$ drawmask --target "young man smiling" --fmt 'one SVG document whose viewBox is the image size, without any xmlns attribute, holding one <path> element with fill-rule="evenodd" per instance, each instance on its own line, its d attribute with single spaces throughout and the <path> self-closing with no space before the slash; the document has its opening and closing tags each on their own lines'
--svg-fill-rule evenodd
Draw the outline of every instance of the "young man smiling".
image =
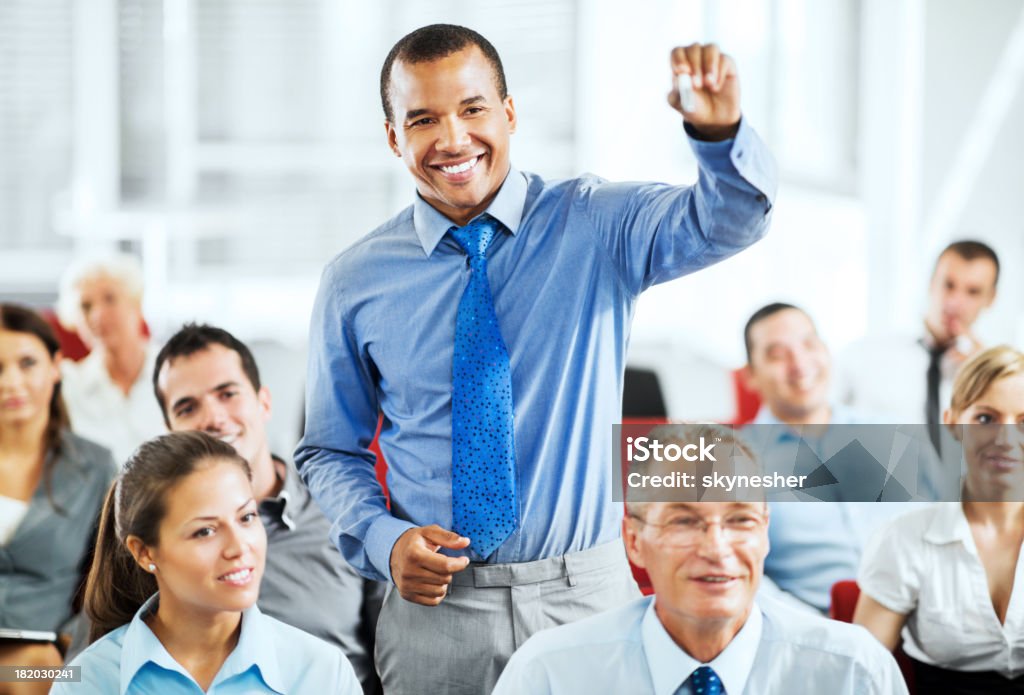
<svg viewBox="0 0 1024 695">
<path fill-rule="evenodd" d="M 764 565 L 766 578 L 761 591 L 824 613 L 829 609 L 831 587 L 837 581 L 855 576 L 862 548 L 877 527 L 897 515 L 917 507 L 918 503 L 844 501 L 841 493 L 855 491 L 849 480 L 866 474 L 875 461 L 847 461 L 842 471 L 829 459 L 868 430 L 844 426 L 863 425 L 870 419 L 830 400 L 832 359 L 809 314 L 794 305 L 776 302 L 754 311 L 743 329 L 747 360 L 743 373 L 748 384 L 761 398 L 762 404 L 755 420 L 743 433 L 759 453 L 767 471 L 810 476 L 820 461 L 830 461 L 830 468 L 840 481 L 838 499 L 828 504 L 785 502 L 772 505 L 771 550 Z M 937 497 L 937 463 L 925 446 L 919 464 L 919 487 L 910 490 L 915 499 L 931 501 Z M 815 458 L 809 459 L 802 449 L 809 449 Z"/>
<path fill-rule="evenodd" d="M 702 268 L 739 252 L 766 232 L 775 182 L 772 158 L 740 116 L 738 79 L 733 61 L 712 44 L 673 49 L 665 80 L 693 75 L 696 106 L 683 114 L 676 88 L 668 101 L 681 114 L 702 172 L 697 187 L 610 183 L 593 176 L 551 182 L 511 167 L 508 142 L 518 122 L 499 56 L 487 39 L 464 27 L 434 24 L 403 37 L 388 54 L 380 76 L 387 145 L 408 167 L 418 191 L 413 204 L 334 259 L 325 269 L 311 323 L 306 431 L 295 457 L 301 474 L 331 521 L 335 540 L 348 560 L 367 577 L 394 582 L 378 626 L 377 666 L 388 693 L 487 693 L 510 655 L 531 633 L 603 610 L 637 595 L 618 535 L 622 506 L 612 502 L 609 427 L 619 413 L 629 322 L 637 297 L 647 287 Z M 380 445 L 389 465 L 390 508 L 374 475 L 374 458 L 369 449 L 381 414 Z"/>
<path fill-rule="evenodd" d="M 256 361 L 247 346 L 223 329 L 207 325 L 186 324 L 171 338 L 156 357 L 153 381 L 156 396 L 170 432 L 200 430 L 231 445 L 250 465 L 260 516 L 266 528 L 268 551 L 258 604 L 268 614 L 339 646 L 349 659 L 366 693 L 380 692 L 373 662 L 373 636 L 383 588 L 380 583 L 362 578 L 348 565 L 329 541 L 329 525 L 289 463 L 271 453 L 266 427 L 272 413 L 270 389 L 261 384 Z"/>
</svg>

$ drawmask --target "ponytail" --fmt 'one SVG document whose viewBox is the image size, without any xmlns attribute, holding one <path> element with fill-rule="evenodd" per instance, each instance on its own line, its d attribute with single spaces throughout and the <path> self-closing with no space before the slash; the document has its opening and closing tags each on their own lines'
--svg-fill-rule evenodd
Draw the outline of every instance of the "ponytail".
<svg viewBox="0 0 1024 695">
<path fill-rule="evenodd" d="M 183 432 L 163 435 L 145 442 L 132 454 L 121 473 L 108 490 L 101 513 L 95 551 L 85 588 L 84 609 L 91 623 L 89 641 L 93 642 L 120 626 L 130 623 L 139 609 L 158 589 L 155 577 L 141 567 L 126 546 L 127 537 L 135 536 L 148 548 L 158 548 L 160 524 L 165 515 L 168 495 L 181 480 L 210 462 L 220 460 L 237 464 L 251 481 L 251 469 L 230 445 L 200 432 Z"/>
<path fill-rule="evenodd" d="M 123 542 L 119 541 L 116 525 L 116 507 L 120 478 L 111 485 L 107 493 L 102 510 L 95 552 L 86 585 L 84 609 L 90 621 L 89 643 L 92 643 L 109 632 L 131 621 L 142 604 L 158 590 L 155 578 L 140 567 Z"/>
</svg>

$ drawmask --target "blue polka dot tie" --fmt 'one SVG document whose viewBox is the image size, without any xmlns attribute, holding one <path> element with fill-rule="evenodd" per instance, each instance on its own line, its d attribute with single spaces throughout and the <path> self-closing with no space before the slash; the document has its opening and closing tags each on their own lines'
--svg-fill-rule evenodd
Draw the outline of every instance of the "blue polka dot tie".
<svg viewBox="0 0 1024 695">
<path fill-rule="evenodd" d="M 689 679 L 691 690 L 694 695 L 723 695 L 724 689 L 720 679 L 713 669 L 710 666 L 702 665 L 692 673 Z"/>
<path fill-rule="evenodd" d="M 485 214 L 463 228 L 453 227 L 449 232 L 469 256 L 470 278 L 457 310 L 453 363 L 452 424 L 452 490 L 454 531 L 471 539 L 471 548 L 481 557 L 488 557 L 516 528 L 515 456 L 510 362 L 507 349 L 501 336 L 487 274 L 486 251 L 497 231 L 498 222 Z"/>
</svg>

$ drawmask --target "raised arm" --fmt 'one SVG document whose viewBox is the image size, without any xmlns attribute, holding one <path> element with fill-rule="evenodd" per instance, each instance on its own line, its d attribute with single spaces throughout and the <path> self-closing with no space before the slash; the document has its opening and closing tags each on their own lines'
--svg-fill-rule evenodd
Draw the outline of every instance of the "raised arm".
<svg viewBox="0 0 1024 695">
<path fill-rule="evenodd" d="M 673 48 L 670 54 L 670 73 L 672 88 L 668 95 L 669 106 L 679 112 L 698 162 L 698 180 L 695 186 L 674 186 L 658 184 L 590 182 L 581 188 L 576 208 L 589 218 L 591 228 L 621 274 L 624 286 L 634 295 L 654 284 L 676 278 L 725 259 L 752 244 L 766 233 L 776 186 L 776 170 L 773 158 L 751 127 L 741 118 L 738 75 L 733 60 L 712 44 Z M 684 110 L 679 85 L 692 79 L 691 110 Z"/>
</svg>

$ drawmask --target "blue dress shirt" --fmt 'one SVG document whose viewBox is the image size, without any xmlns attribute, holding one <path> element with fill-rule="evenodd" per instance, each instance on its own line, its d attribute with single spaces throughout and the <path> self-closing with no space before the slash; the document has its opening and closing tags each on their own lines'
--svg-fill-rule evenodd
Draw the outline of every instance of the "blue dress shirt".
<svg viewBox="0 0 1024 695">
<path fill-rule="evenodd" d="M 494 562 L 525 562 L 582 550 L 618 538 L 623 506 L 612 502 L 611 424 L 620 418 L 622 380 L 630 323 L 637 298 L 646 287 L 693 272 L 737 253 L 766 233 L 775 181 L 773 160 L 753 130 L 742 122 L 735 139 L 721 142 L 691 141 L 701 168 L 695 187 L 607 182 L 593 175 L 552 182 L 512 169 L 487 211 L 505 227 L 488 249 L 488 274 L 502 337 L 509 348 L 514 402 L 520 525 L 487 560 Z M 336 257 L 325 269 L 312 315 L 308 364 L 306 431 L 294 457 L 301 475 L 333 525 L 332 534 L 347 561 L 368 577 L 390 581 L 389 555 L 397 538 L 412 527 L 433 524 L 451 529 L 451 388 L 455 317 L 469 274 L 466 254 L 447 232 L 453 223 L 417 196 L 414 204 Z M 374 472 L 374 458 L 369 449 L 381 411 L 384 415 L 379 442 L 388 463 L 389 511 Z"/>
<path fill-rule="evenodd" d="M 770 520 L 769 529 L 770 551 L 765 561 L 765 576 L 771 581 L 762 583 L 762 594 L 771 594 L 777 589 L 822 612 L 829 609 L 831 587 L 839 580 L 855 579 L 862 549 L 875 530 L 893 517 L 928 504 L 924 502 L 901 502 L 782 501 L 770 503 Z M 767 407 L 762 407 L 753 423 L 754 427 L 745 429 L 744 433 L 760 454 L 767 471 L 775 470 L 774 461 L 786 464 L 796 459 L 794 451 L 801 438 L 777 419 Z M 828 428 L 821 437 L 803 439 L 820 459 L 827 459 L 849 443 L 850 437 L 834 428 Z M 867 425 L 869 421 L 844 407 L 832 405 L 831 423 L 842 425 Z M 784 475 L 793 471 L 781 470 Z M 920 490 L 925 490 L 923 481 Z"/>
<path fill-rule="evenodd" d="M 492 695 L 590 695 L 594 693 L 628 693 L 638 695 L 694 695 L 685 680 L 701 665 L 673 641 L 653 610 L 655 597 L 646 597 L 589 618 L 540 632 L 529 639 L 510 659 Z M 907 690 L 898 666 L 890 653 L 864 628 L 796 611 L 770 599 L 758 599 L 743 627 L 720 655 L 708 664 L 719 675 L 727 695 L 776 695 L 780 693 L 828 693 L 832 695 L 905 695 Z"/>
<path fill-rule="evenodd" d="M 263 614 L 255 605 L 243 612 L 239 641 L 220 669 L 206 693 L 210 695 L 232 695 L 320 693 L 337 693 L 343 695 L 361 695 L 363 691 L 350 664 L 337 648 L 304 632 Z M 70 665 L 80 666 L 82 679 L 79 683 L 56 683 L 50 695 L 100 694 L 123 695 L 196 695 L 204 692 L 191 676 L 167 651 L 143 619 L 155 606 L 159 595 L 154 595 L 140 609 L 130 623 L 107 634 L 75 658 Z"/>
</svg>

